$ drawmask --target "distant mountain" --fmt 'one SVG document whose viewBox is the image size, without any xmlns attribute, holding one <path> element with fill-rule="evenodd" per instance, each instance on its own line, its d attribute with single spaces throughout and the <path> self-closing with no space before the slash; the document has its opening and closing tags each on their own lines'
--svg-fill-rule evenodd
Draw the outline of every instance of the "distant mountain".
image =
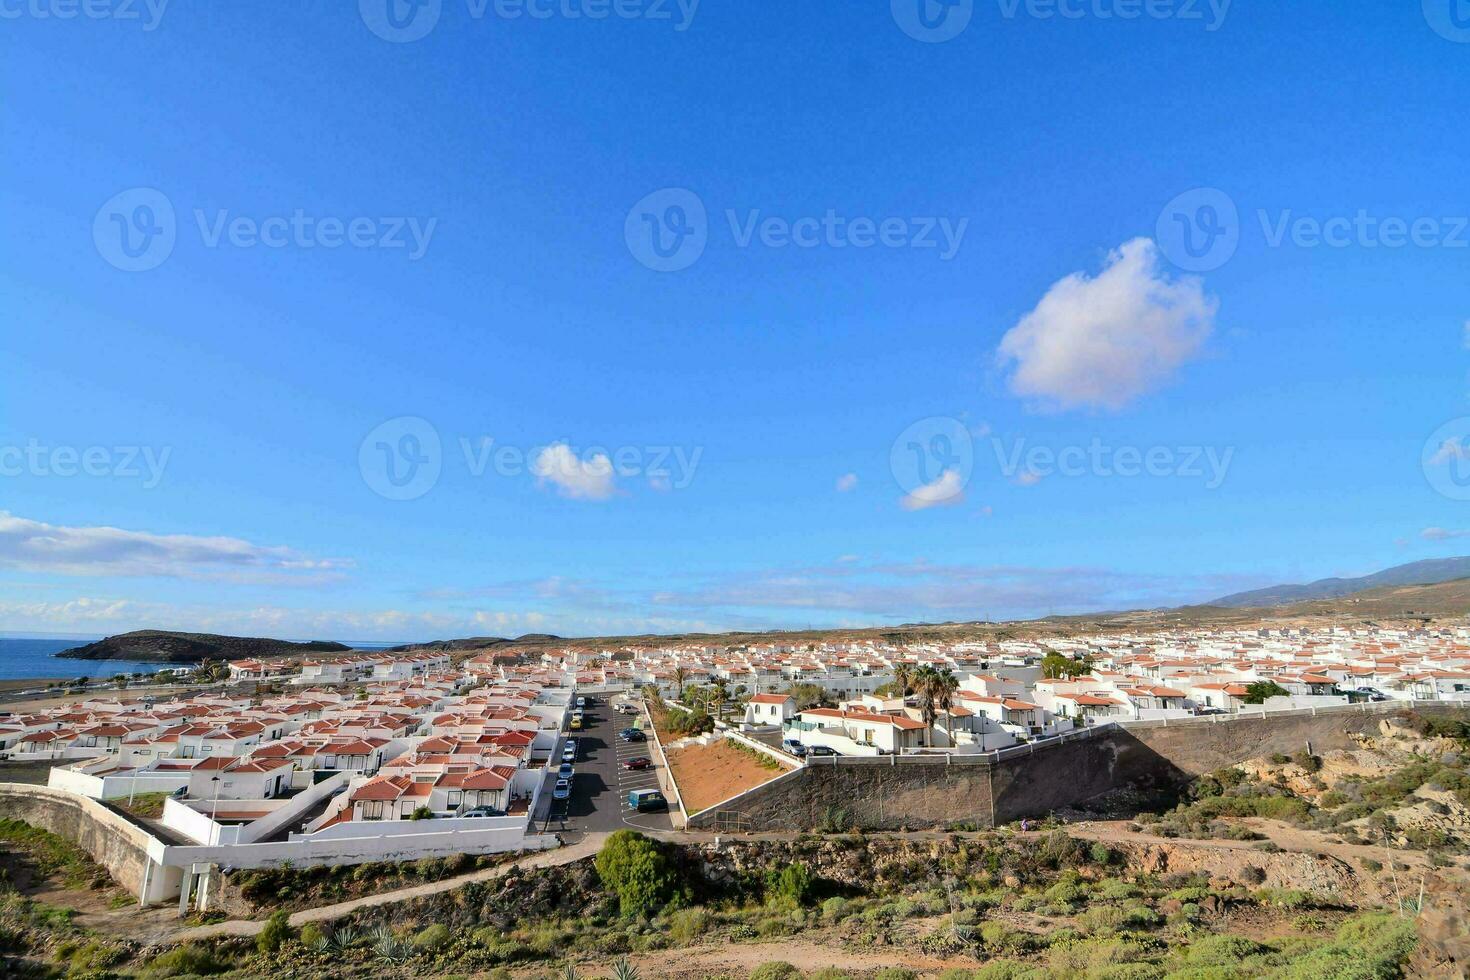
<svg viewBox="0 0 1470 980">
<path fill-rule="evenodd" d="M 1392 567 L 1370 575 L 1354 578 L 1326 578 L 1306 584 L 1281 585 L 1229 595 L 1212 601 L 1208 605 L 1232 608 L 1275 606 L 1304 601 L 1335 598 L 1374 588 L 1411 585 L 1430 585 L 1470 577 L 1470 556 L 1439 559 L 1429 559 Z"/>
<path fill-rule="evenodd" d="M 295 642 L 264 638 L 253 638 L 153 630 L 141 630 L 109 637 L 96 642 L 64 650 L 55 656 L 64 658 L 88 660 L 122 660 L 142 662 L 195 663 L 206 660 L 229 660 L 294 655 L 306 653 L 322 653 L 345 652 L 352 648 L 339 643 L 322 641 Z"/>
</svg>

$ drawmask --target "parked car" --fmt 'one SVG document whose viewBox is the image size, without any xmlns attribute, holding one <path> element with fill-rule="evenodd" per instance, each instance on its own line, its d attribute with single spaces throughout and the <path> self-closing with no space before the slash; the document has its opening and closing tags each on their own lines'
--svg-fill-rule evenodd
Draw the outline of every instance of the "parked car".
<svg viewBox="0 0 1470 980">
<path fill-rule="evenodd" d="M 571 781 L 568 779 L 558 779 L 554 787 L 553 796 L 553 800 L 568 800 L 571 794 Z"/>
<path fill-rule="evenodd" d="M 580 696 L 576 698 L 575 704 L 578 709 L 584 709 L 587 705 L 587 701 L 586 697 Z"/>
<path fill-rule="evenodd" d="M 807 747 L 807 754 L 811 756 L 834 756 L 838 754 L 835 750 L 828 746 L 818 745 Z"/>
<path fill-rule="evenodd" d="M 569 762 L 563 762 L 560 766 L 558 772 L 558 778 L 570 780 L 574 775 L 574 766 Z"/>
<path fill-rule="evenodd" d="M 629 770 L 647 770 L 652 768 L 652 762 L 650 758 L 643 756 L 637 756 L 626 760 L 623 764 L 623 768 Z"/>
<path fill-rule="evenodd" d="M 570 728 L 573 730 L 581 730 L 584 725 L 584 719 L 582 713 L 576 713 L 571 717 L 570 724 Z"/>
<path fill-rule="evenodd" d="M 668 810 L 668 803 L 661 791 L 654 789 L 642 789 L 629 792 L 628 804 L 631 809 L 640 812 Z"/>
<path fill-rule="evenodd" d="M 507 815 L 506 811 L 490 806 L 478 806 L 459 815 L 462 817 L 472 818 L 491 817 L 502 817 Z"/>
<path fill-rule="evenodd" d="M 618 732 L 618 737 L 622 740 L 628 742 L 641 742 L 646 741 L 646 735 L 641 729 L 635 728 L 628 728 Z"/>
<path fill-rule="evenodd" d="M 782 742 L 782 749 L 790 754 L 799 758 L 804 757 L 808 753 L 806 748 L 798 739 L 787 739 Z"/>
<path fill-rule="evenodd" d="M 562 755 L 562 762 L 574 762 L 578 756 L 578 741 L 575 739 L 568 739 L 564 744 Z"/>
</svg>

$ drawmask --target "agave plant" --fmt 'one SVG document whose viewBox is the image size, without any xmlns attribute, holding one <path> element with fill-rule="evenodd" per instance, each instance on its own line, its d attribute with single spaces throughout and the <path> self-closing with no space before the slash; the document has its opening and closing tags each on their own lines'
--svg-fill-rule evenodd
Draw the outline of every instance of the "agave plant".
<svg viewBox="0 0 1470 980">
<path fill-rule="evenodd" d="M 620 957 L 613 965 L 613 974 L 614 980 L 640 980 L 640 975 L 636 969 L 626 957 Z"/>
<path fill-rule="evenodd" d="M 332 937 L 324 935 L 317 938 L 312 944 L 312 948 L 316 953 L 323 954 L 329 953 L 336 948 Z"/>
<path fill-rule="evenodd" d="M 331 937 L 334 947 L 340 950 L 346 950 L 355 944 L 360 938 L 357 930 L 348 926 L 333 931 Z"/>
<path fill-rule="evenodd" d="M 376 945 L 388 940 L 396 938 L 391 928 L 385 924 L 379 924 L 372 929 L 368 935 L 368 940 Z"/>
<path fill-rule="evenodd" d="M 562 980 L 579 980 L 579 978 L 574 965 L 570 963 L 565 966 L 562 976 Z"/>
<path fill-rule="evenodd" d="M 415 955 L 415 949 L 412 943 L 406 939 L 401 939 L 390 935 L 386 938 L 379 940 L 374 947 L 375 951 L 379 958 L 393 964 L 404 964 Z"/>
</svg>

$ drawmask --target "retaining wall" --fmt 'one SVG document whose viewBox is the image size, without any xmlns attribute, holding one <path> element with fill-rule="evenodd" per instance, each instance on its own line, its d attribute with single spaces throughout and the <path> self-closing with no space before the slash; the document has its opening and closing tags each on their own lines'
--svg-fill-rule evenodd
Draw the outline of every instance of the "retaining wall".
<svg viewBox="0 0 1470 980">
<path fill-rule="evenodd" d="M 689 829 L 802 830 L 825 827 L 858 826 L 875 829 L 925 829 L 964 823 L 987 827 L 1082 804 L 1119 789 L 1170 790 L 1203 773 L 1274 752 L 1291 754 L 1308 746 L 1316 753 L 1352 747 L 1351 734 L 1375 731 L 1385 718 L 1405 716 L 1409 710 L 1432 714 L 1466 714 L 1466 707 L 1441 701 L 1293 711 L 1256 717 L 1210 716 L 1186 720 L 1145 722 L 1087 730 L 1067 737 L 978 756 L 933 757 L 914 756 L 809 760 L 803 768 L 690 817 Z"/>
<path fill-rule="evenodd" d="M 164 868 L 158 863 L 165 844 L 145 830 L 95 800 L 67 792 L 26 784 L 0 783 L 0 806 L 6 816 L 44 829 L 75 843 L 108 871 L 117 882 L 135 894 L 146 904 L 162 901 L 178 893 L 182 872 L 177 868 Z"/>
</svg>

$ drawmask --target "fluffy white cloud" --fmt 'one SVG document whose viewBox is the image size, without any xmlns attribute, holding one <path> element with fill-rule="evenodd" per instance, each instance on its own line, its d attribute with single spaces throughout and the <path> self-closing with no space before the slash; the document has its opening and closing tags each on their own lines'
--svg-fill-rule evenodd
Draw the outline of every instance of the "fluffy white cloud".
<svg viewBox="0 0 1470 980">
<path fill-rule="evenodd" d="M 859 479 L 855 473 L 847 473 L 837 479 L 836 484 L 836 490 L 839 492 L 848 492 L 854 489 L 858 485 Z"/>
<path fill-rule="evenodd" d="M 1179 367 L 1197 355 L 1213 328 L 1218 301 L 1205 295 L 1202 282 L 1196 277 L 1171 278 L 1162 268 L 1154 242 L 1140 237 L 1110 253 L 1102 271 L 1095 278 L 1078 271 L 1053 284 L 1035 308 L 1002 337 L 998 352 L 1001 362 L 1015 365 L 1009 384 L 1014 393 L 1056 408 L 1097 407 L 1116 410 L 1167 381 Z"/>
<path fill-rule="evenodd" d="M 309 558 L 285 547 L 264 546 L 236 538 L 175 534 L 163 535 L 104 526 L 57 526 L 0 512 L 0 567 L 73 575 L 153 576 L 285 583 L 320 580 L 332 576 L 351 563 L 342 560 Z"/>
<path fill-rule="evenodd" d="M 553 484 L 561 495 L 572 499 L 591 500 L 605 500 L 616 492 L 613 467 L 608 455 L 598 453 L 583 461 L 566 443 L 557 443 L 543 449 L 532 463 L 531 469 L 541 485 Z"/>
<path fill-rule="evenodd" d="M 951 506 L 964 502 L 963 483 L 960 473 L 953 469 L 945 469 L 938 478 L 930 483 L 923 485 L 901 498 L 900 503 L 904 510 L 915 511 L 937 506 Z"/>
<path fill-rule="evenodd" d="M 1462 530 L 1452 530 L 1439 527 L 1427 527 L 1421 533 L 1422 538 L 1432 541 L 1445 541 L 1470 536 L 1470 531 Z"/>
</svg>

